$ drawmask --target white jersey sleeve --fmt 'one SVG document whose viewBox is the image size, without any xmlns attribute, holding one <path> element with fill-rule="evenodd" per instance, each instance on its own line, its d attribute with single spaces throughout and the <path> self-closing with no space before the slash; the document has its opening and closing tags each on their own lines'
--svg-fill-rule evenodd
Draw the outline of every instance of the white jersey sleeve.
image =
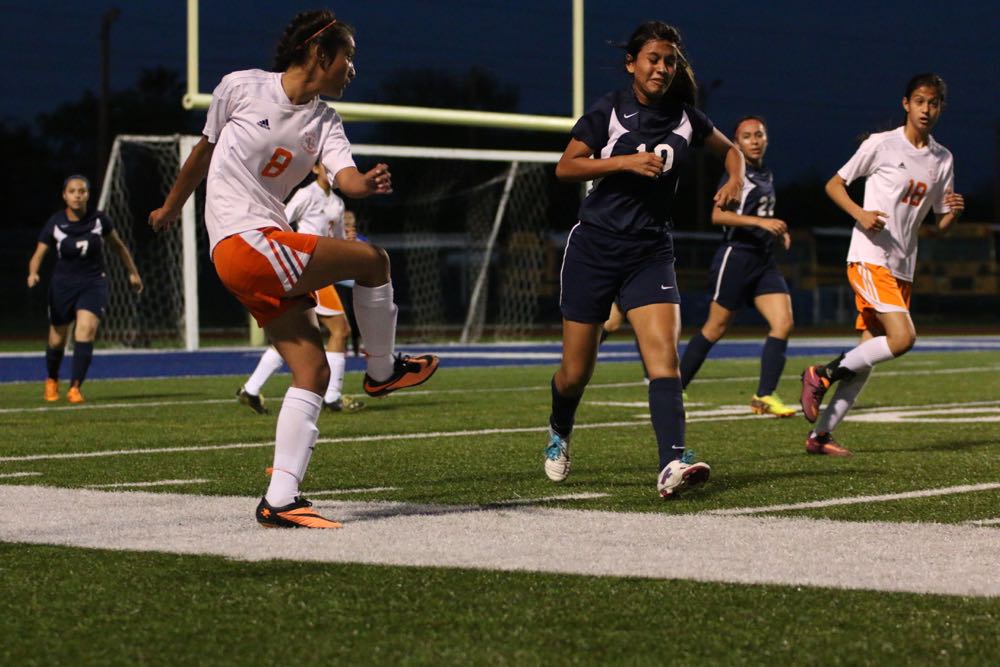
<svg viewBox="0 0 1000 667">
<path fill-rule="evenodd" d="M 331 110 L 332 122 L 330 129 L 326 136 L 321 152 L 321 161 L 335 183 L 336 174 L 345 168 L 356 167 L 351 151 L 350 143 L 346 136 L 341 117 Z"/>
<path fill-rule="evenodd" d="M 948 152 L 946 159 L 942 160 L 940 181 L 942 185 L 938 191 L 938 195 L 933 201 L 933 209 L 935 213 L 944 214 L 951 211 L 951 207 L 944 202 L 944 198 L 946 194 L 954 190 L 954 168 L 952 155 Z"/>
<path fill-rule="evenodd" d="M 206 123 L 202 133 L 207 137 L 209 142 L 213 144 L 217 143 L 222 129 L 231 117 L 233 108 L 231 82 L 232 73 L 222 79 L 213 92 L 207 115 Z"/>
<path fill-rule="evenodd" d="M 868 137 L 861 145 L 851 158 L 837 173 L 849 185 L 858 178 L 869 176 L 873 172 L 877 153 L 882 142 L 881 135 L 876 134 Z"/>
</svg>

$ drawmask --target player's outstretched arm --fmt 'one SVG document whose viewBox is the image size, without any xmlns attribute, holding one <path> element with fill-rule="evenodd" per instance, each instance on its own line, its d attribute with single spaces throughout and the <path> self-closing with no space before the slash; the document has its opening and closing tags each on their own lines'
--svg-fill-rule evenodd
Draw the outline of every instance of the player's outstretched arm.
<svg viewBox="0 0 1000 667">
<path fill-rule="evenodd" d="M 132 288 L 137 294 L 141 294 L 144 288 L 143 284 L 136 265 L 132 256 L 128 248 L 114 228 L 108 236 L 111 246 L 120 259 L 128 274 L 129 281 Z"/>
<path fill-rule="evenodd" d="M 377 194 L 390 194 L 392 190 L 391 175 L 388 167 L 385 163 L 380 163 L 366 173 L 361 173 L 356 167 L 349 167 L 339 170 L 334 177 L 338 189 L 347 196 L 353 198 L 363 198 Z"/>
<path fill-rule="evenodd" d="M 742 195 L 743 186 L 745 178 L 745 159 L 741 151 L 718 129 L 714 129 L 712 134 L 705 141 L 706 148 L 723 160 L 728 175 L 728 179 L 714 196 L 713 201 L 716 207 L 725 210 L 739 205 Z"/>
<path fill-rule="evenodd" d="M 207 175 L 215 145 L 208 141 L 207 137 L 203 136 L 195 146 L 181 169 L 175 182 L 165 200 L 163 206 L 151 212 L 148 221 L 149 225 L 156 231 L 170 227 L 179 217 L 183 205 Z"/>
<path fill-rule="evenodd" d="M 950 211 L 946 213 L 937 215 L 937 227 L 939 231 L 944 232 L 959 218 L 964 211 L 964 197 L 950 190 L 946 192 L 944 199 L 944 204 L 950 207 Z"/>
<path fill-rule="evenodd" d="M 47 244 L 39 242 L 34 253 L 29 261 L 27 281 L 27 286 L 31 288 L 38 284 L 40 280 L 39 271 L 43 260 L 49 248 Z"/>
<path fill-rule="evenodd" d="M 838 174 L 834 174 L 825 186 L 825 191 L 832 201 L 860 224 L 865 230 L 875 233 L 882 231 L 885 227 L 888 217 L 887 213 L 880 211 L 868 211 L 864 209 L 851 199 L 846 187 L 846 181 Z"/>
<path fill-rule="evenodd" d="M 565 182 L 584 182 L 615 173 L 628 172 L 649 178 L 655 178 L 661 175 L 664 161 L 662 156 L 650 152 L 640 151 L 633 154 L 612 156 L 607 158 L 590 159 L 595 151 L 582 141 L 574 138 L 570 140 L 555 169 L 555 173 L 558 179 Z"/>
</svg>

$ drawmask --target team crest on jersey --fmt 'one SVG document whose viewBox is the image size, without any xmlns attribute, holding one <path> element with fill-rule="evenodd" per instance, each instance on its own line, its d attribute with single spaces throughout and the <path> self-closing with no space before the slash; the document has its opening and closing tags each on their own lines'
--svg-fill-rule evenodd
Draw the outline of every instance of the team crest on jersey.
<svg viewBox="0 0 1000 667">
<path fill-rule="evenodd" d="M 310 154 L 314 154 L 317 152 L 318 144 L 318 136 L 314 133 L 304 134 L 301 140 L 301 145 L 304 150 Z"/>
</svg>

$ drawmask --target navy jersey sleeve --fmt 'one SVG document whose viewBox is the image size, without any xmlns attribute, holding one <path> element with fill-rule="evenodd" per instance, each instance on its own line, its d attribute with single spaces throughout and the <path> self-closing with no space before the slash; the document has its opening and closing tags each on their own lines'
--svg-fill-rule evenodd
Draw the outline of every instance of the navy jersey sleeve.
<svg viewBox="0 0 1000 667">
<path fill-rule="evenodd" d="M 692 145 L 699 146 L 703 144 L 714 131 L 714 124 L 704 113 L 690 105 L 685 105 L 684 109 L 688 116 L 692 125 L 693 130 L 692 139 Z"/>
<path fill-rule="evenodd" d="M 54 232 L 55 224 L 56 224 L 54 215 L 53 217 L 49 219 L 43 228 L 38 238 L 38 242 L 47 245 L 51 247 L 55 246 Z"/>
<path fill-rule="evenodd" d="M 596 152 L 608 143 L 608 136 L 609 118 L 612 106 L 607 97 L 603 97 L 594 104 L 576 123 L 571 132 L 572 137 L 584 143 Z"/>
<path fill-rule="evenodd" d="M 102 211 L 98 211 L 96 217 L 98 217 L 101 223 L 101 236 L 109 236 L 115 229 L 114 223 L 108 214 Z"/>
</svg>

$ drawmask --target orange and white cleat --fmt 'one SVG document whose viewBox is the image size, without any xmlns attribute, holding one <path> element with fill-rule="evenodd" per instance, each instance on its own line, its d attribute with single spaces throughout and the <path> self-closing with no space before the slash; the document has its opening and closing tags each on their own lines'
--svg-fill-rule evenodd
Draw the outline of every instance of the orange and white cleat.
<svg viewBox="0 0 1000 667">
<path fill-rule="evenodd" d="M 256 509 L 256 520 L 262 526 L 268 528 L 301 528 L 324 529 L 338 529 L 343 527 L 341 523 L 324 518 L 313 509 L 310 501 L 298 495 L 291 504 L 276 508 L 267 503 L 266 498 L 262 498 Z"/>
<path fill-rule="evenodd" d="M 802 372 L 802 388 L 800 401 L 805 419 L 811 423 L 815 423 L 818 417 L 823 398 L 832 383 L 829 379 L 819 374 L 819 370 L 823 368 L 822 366 L 809 366 Z"/>
<path fill-rule="evenodd" d="M 436 371 L 439 364 L 439 359 L 436 355 L 427 354 L 418 356 L 397 355 L 394 362 L 393 374 L 386 380 L 377 382 L 366 373 L 363 382 L 363 389 L 369 396 L 380 397 L 397 390 L 415 386 L 425 383 Z"/>
<path fill-rule="evenodd" d="M 835 441 L 830 433 L 818 433 L 813 431 L 808 434 L 805 444 L 806 453 L 838 457 L 852 457 L 852 452 Z"/>
<path fill-rule="evenodd" d="M 50 402 L 54 402 L 59 400 L 59 396 L 58 381 L 48 377 L 45 382 L 44 393 L 44 400 Z"/>
<path fill-rule="evenodd" d="M 69 388 L 66 398 L 68 402 L 74 404 L 81 404 L 85 402 L 85 399 L 80 390 L 79 386 L 74 385 Z"/>
</svg>

